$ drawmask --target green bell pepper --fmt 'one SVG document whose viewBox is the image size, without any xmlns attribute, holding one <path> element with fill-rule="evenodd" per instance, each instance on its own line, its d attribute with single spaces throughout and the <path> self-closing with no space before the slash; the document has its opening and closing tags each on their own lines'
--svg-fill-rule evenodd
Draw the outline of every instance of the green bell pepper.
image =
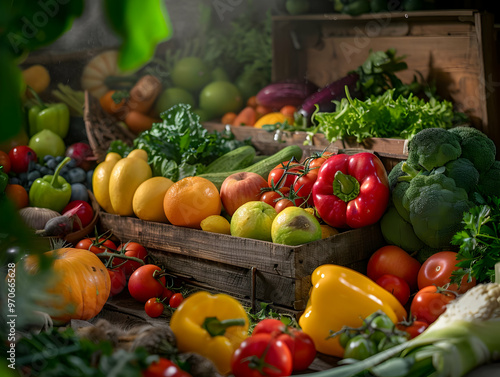
<svg viewBox="0 0 500 377">
<path fill-rule="evenodd" d="M 69 130 L 70 118 L 70 114 L 69 107 L 64 103 L 56 103 L 48 104 L 44 103 L 36 92 L 31 88 L 29 88 L 37 103 L 37 104 L 31 107 L 28 112 L 28 120 L 30 137 L 39 132 L 45 129 L 47 129 L 55 133 L 63 139 L 67 136 Z"/>
<path fill-rule="evenodd" d="M 28 116 L 30 135 L 31 136 L 45 129 L 47 129 L 57 134 L 62 138 L 66 137 L 68 133 L 70 120 L 70 114 L 68 106 L 64 103 L 53 103 L 55 104 L 41 105 L 36 105 L 30 108 Z"/>
<path fill-rule="evenodd" d="M 44 177 L 36 179 L 31 186 L 29 193 L 30 206 L 44 208 L 49 208 L 60 213 L 69 202 L 71 197 L 71 186 L 64 178 L 59 176 L 60 171 L 64 165 L 70 161 L 71 157 L 66 157 L 57 167 L 53 175 L 45 175 Z"/>
<path fill-rule="evenodd" d="M 7 185 L 9 181 L 9 177 L 3 170 L 3 166 L 0 166 L 0 194 L 4 192 Z"/>
</svg>

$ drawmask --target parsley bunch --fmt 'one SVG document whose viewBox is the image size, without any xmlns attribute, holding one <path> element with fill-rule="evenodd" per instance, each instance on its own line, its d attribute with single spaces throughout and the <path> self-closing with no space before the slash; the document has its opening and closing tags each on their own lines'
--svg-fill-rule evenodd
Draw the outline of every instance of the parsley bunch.
<svg viewBox="0 0 500 377">
<path fill-rule="evenodd" d="M 458 262 L 457 266 L 462 268 L 454 272 L 452 276 L 452 283 L 459 283 L 464 275 L 469 274 L 469 279 L 474 276 L 479 283 L 486 283 L 494 281 L 495 271 L 495 264 L 500 261 L 500 198 L 496 197 L 491 197 L 485 200 L 480 198 L 480 203 L 465 213 L 463 219 L 464 229 L 453 236 L 451 243 L 460 247 L 457 257 Z"/>
</svg>

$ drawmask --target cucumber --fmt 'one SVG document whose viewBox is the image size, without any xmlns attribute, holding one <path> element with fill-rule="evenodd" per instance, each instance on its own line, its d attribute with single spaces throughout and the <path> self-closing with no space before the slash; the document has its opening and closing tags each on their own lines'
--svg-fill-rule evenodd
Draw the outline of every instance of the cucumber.
<svg viewBox="0 0 500 377">
<path fill-rule="evenodd" d="M 300 161 L 304 151 L 297 145 L 289 145 L 272 155 L 246 168 L 237 170 L 216 173 L 204 174 L 198 175 L 209 180 L 220 190 L 223 182 L 229 175 L 239 172 L 253 172 L 262 176 L 266 181 L 271 170 L 281 163 L 289 160 L 293 157 L 298 161 Z"/>
<path fill-rule="evenodd" d="M 215 173 L 228 171 L 241 169 L 250 166 L 253 162 L 256 152 L 255 148 L 249 145 L 246 145 L 235 149 L 221 156 L 208 165 L 204 173 L 204 174 L 211 173 Z"/>
</svg>

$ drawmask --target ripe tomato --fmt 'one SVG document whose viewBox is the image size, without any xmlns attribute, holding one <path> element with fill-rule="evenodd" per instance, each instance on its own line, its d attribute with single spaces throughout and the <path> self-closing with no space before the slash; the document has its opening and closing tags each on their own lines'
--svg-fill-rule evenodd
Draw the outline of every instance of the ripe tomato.
<svg viewBox="0 0 500 377">
<path fill-rule="evenodd" d="M 28 171 L 30 161 L 37 162 L 37 157 L 36 153 L 33 149 L 26 145 L 20 145 L 22 146 L 17 146 L 11 149 L 8 154 L 10 160 L 11 166 L 11 171 L 17 174 Z"/>
<path fill-rule="evenodd" d="M 116 250 L 116 246 L 115 243 L 108 239 L 104 238 L 100 238 L 97 240 L 95 236 L 90 238 L 85 238 L 78 242 L 74 248 L 87 250 L 91 251 L 95 254 L 99 254 L 103 252 L 108 251 Z M 107 250 L 111 248 L 112 250 Z"/>
<path fill-rule="evenodd" d="M 75 215 L 80 219 L 81 227 L 79 223 L 76 219 L 73 223 L 73 230 L 76 231 L 84 228 L 91 223 L 94 216 L 94 212 L 92 206 L 87 202 L 83 200 L 75 200 L 68 203 L 62 211 L 62 215 L 73 209 L 78 208 Z"/>
<path fill-rule="evenodd" d="M 272 206 L 274 208 L 278 200 L 284 196 L 288 196 L 290 189 L 289 187 L 282 187 L 277 191 L 269 190 L 271 191 L 266 191 L 261 195 L 260 200 Z"/>
<path fill-rule="evenodd" d="M 159 360 L 152 363 L 149 366 L 146 370 L 142 372 L 142 377 L 191 377 L 190 374 L 182 370 L 179 366 L 168 359 L 161 357 L 160 356 Z"/>
<path fill-rule="evenodd" d="M 281 199 L 276 202 L 274 207 L 277 213 L 278 213 L 285 209 L 285 208 L 295 206 L 294 202 L 288 199 Z"/>
<path fill-rule="evenodd" d="M 162 293 L 161 298 L 167 300 L 168 302 L 173 295 L 175 293 L 170 289 L 165 287 Z"/>
<path fill-rule="evenodd" d="M 312 156 L 308 163 L 307 162 L 308 167 L 312 170 L 314 170 L 317 172 L 324 162 L 330 157 L 335 154 L 332 152 L 324 152 L 317 156 Z"/>
<path fill-rule="evenodd" d="M 119 245 L 117 250 L 118 250 L 120 254 L 122 253 L 126 256 L 134 257 L 140 259 L 145 263 L 148 253 L 146 248 L 140 244 L 136 242 L 127 242 L 127 243 Z M 143 265 L 143 264 L 135 261 L 129 260 L 122 264 L 121 267 L 125 273 L 127 277 L 131 275 L 136 269 Z M 118 263 L 119 264 L 123 263 L 125 259 L 115 258 L 114 264 Z"/>
<path fill-rule="evenodd" d="M 297 196 L 303 199 L 303 201 L 307 201 L 308 205 L 314 206 L 313 196 L 311 195 L 313 185 L 316 181 L 318 174 L 318 169 L 312 170 L 307 173 L 303 175 L 298 176 L 292 186 L 292 190 L 296 193 Z M 295 203 L 299 206 L 300 204 Z"/>
<path fill-rule="evenodd" d="M 107 270 L 111 280 L 111 287 L 110 296 L 114 296 L 122 292 L 125 287 L 127 283 L 126 277 L 123 271 L 119 268 L 111 268 L 113 269 L 108 268 Z"/>
<path fill-rule="evenodd" d="M 457 262 L 457 257 L 458 253 L 451 251 L 444 251 L 431 255 L 422 265 L 418 274 L 418 287 L 421 289 L 427 286 L 434 285 L 442 287 L 450 283 L 452 272 L 460 268 L 456 266 Z M 471 282 L 467 282 L 468 278 L 468 274 L 462 278 L 459 290 L 457 284 L 451 284 L 446 289 L 458 292 L 459 293 L 464 293 L 469 289 L 476 285 L 476 280 L 473 276 Z"/>
<path fill-rule="evenodd" d="M 427 322 L 416 320 L 414 317 L 413 320 L 400 322 L 396 324 L 397 329 L 404 331 L 409 334 L 409 339 L 412 339 L 420 334 L 425 331 L 425 329 L 429 326 Z"/>
<path fill-rule="evenodd" d="M 252 336 L 263 333 L 271 334 L 279 340 L 283 341 L 289 349 L 292 355 L 293 372 L 307 369 L 314 360 L 316 356 L 316 350 L 313 339 L 309 335 L 298 329 L 287 326 L 279 320 L 275 319 L 264 319 L 257 324 L 252 332 Z"/>
<path fill-rule="evenodd" d="M 3 172 L 7 174 L 8 173 L 10 172 L 11 168 L 11 164 L 10 159 L 7 153 L 3 151 L 0 151 L 0 166 L 3 166 Z"/>
<path fill-rule="evenodd" d="M 380 277 L 376 280 L 376 283 L 394 295 L 399 302 L 404 306 L 408 302 L 410 295 L 410 289 L 408 283 L 403 279 L 397 276 L 389 274 L 385 274 Z"/>
<path fill-rule="evenodd" d="M 456 298 L 456 294 L 448 292 L 444 292 L 439 288 L 435 286 L 427 286 L 418 291 L 412 301 L 410 311 L 415 317 L 417 320 L 424 321 L 430 324 L 434 322 L 446 309 L 447 304 Z"/>
<path fill-rule="evenodd" d="M 271 334 L 261 333 L 249 337 L 242 342 L 239 347 L 233 354 L 231 361 L 231 369 L 235 377 L 260 377 L 264 376 L 269 377 L 290 376 L 293 369 L 291 352 L 284 342 L 275 338 Z"/>
<path fill-rule="evenodd" d="M 380 248 L 369 259 L 367 267 L 367 276 L 374 281 L 384 274 L 389 274 L 397 276 L 405 280 L 410 287 L 410 291 L 416 291 L 418 287 L 417 282 L 417 277 L 421 264 L 400 247 L 389 245 Z"/>
<path fill-rule="evenodd" d="M 272 169 L 268 176 L 268 183 L 269 187 L 275 187 L 279 188 L 284 187 L 291 187 L 296 179 L 300 172 L 304 167 L 303 165 L 293 161 L 285 161 Z"/>
<path fill-rule="evenodd" d="M 183 295 L 180 293 L 175 293 L 170 297 L 169 302 L 169 306 L 173 308 L 178 308 L 184 299 Z"/>
<path fill-rule="evenodd" d="M 138 301 L 145 303 L 148 300 L 153 297 L 161 297 L 165 286 L 165 276 L 158 277 L 162 272 L 161 268 L 152 264 L 148 264 L 138 268 L 137 270 L 133 272 L 129 279 L 128 286 L 128 290 L 132 297 Z"/>
<path fill-rule="evenodd" d="M 145 311 L 148 316 L 154 318 L 159 317 L 164 311 L 164 305 L 162 301 L 158 298 L 154 297 L 149 299 L 148 299 L 145 304 Z"/>
</svg>

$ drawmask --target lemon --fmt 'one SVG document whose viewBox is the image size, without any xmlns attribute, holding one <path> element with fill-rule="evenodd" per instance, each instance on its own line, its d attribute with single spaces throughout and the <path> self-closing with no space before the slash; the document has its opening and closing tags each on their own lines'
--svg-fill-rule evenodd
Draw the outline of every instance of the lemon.
<svg viewBox="0 0 500 377">
<path fill-rule="evenodd" d="M 339 233 L 340 232 L 336 229 L 326 224 L 323 224 L 319 227 L 321 227 L 321 238 L 324 239 L 335 235 Z"/>
<path fill-rule="evenodd" d="M 202 230 L 215 233 L 226 234 L 230 235 L 230 224 L 228 220 L 224 217 L 220 215 L 210 215 L 201 221 L 200 225 Z"/>
<path fill-rule="evenodd" d="M 277 215 L 276 210 L 270 205 L 261 201 L 250 201 L 240 206 L 234 213 L 231 219 L 230 227 L 232 236 L 255 239 L 266 241 L 272 241 L 271 230 L 273 221 Z"/>
<path fill-rule="evenodd" d="M 167 223 L 168 221 L 163 209 L 163 202 L 166 191 L 173 185 L 173 181 L 165 177 L 152 177 L 140 184 L 134 194 L 132 203 L 134 215 L 143 220 Z"/>
</svg>

